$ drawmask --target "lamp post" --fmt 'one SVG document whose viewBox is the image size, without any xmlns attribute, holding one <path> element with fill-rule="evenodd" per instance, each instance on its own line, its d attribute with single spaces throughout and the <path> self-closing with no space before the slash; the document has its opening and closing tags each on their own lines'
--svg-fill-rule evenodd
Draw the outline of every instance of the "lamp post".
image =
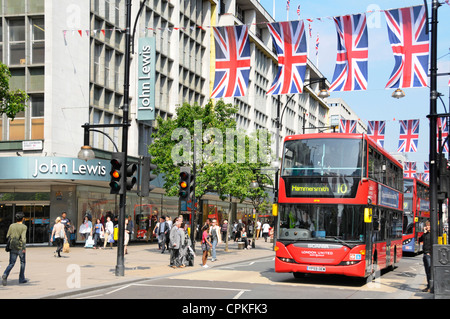
<svg viewBox="0 0 450 319">
<path fill-rule="evenodd" d="M 431 238 L 432 246 L 438 243 L 438 191 L 437 149 L 437 141 L 436 137 L 437 129 L 437 118 L 443 115 L 441 114 L 437 114 L 437 99 L 440 95 L 437 91 L 437 38 L 438 12 L 440 5 L 439 0 L 432 0 L 431 31 L 430 56 L 430 109 L 428 117 L 430 120 L 429 160 L 430 180 L 429 186 L 430 210 Z M 431 291 L 434 292 L 434 259 L 431 255 L 431 278 L 430 283 Z M 404 96 L 404 94 L 399 94 L 397 89 L 391 97 L 400 98 Z M 425 6 L 427 8 L 427 1 L 424 0 Z"/>
</svg>

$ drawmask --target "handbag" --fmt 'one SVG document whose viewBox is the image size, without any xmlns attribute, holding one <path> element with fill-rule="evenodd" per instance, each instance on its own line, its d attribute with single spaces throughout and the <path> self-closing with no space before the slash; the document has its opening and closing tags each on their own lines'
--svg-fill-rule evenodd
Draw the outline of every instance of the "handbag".
<svg viewBox="0 0 450 319">
<path fill-rule="evenodd" d="M 93 248 L 94 242 L 93 238 L 91 237 L 93 236 L 89 236 L 85 243 L 85 246 L 83 247 L 88 248 Z"/>
<path fill-rule="evenodd" d="M 7 239 L 6 246 L 5 245 L 5 250 L 6 252 L 10 252 L 11 250 L 11 240 L 10 235 Z"/>
</svg>

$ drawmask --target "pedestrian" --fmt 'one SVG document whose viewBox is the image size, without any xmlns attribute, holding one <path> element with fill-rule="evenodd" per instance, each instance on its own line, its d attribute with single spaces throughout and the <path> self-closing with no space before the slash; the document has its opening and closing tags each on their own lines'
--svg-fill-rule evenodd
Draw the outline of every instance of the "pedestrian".
<svg viewBox="0 0 450 319">
<path fill-rule="evenodd" d="M 244 249 L 248 249 L 249 243 L 246 230 L 245 227 L 242 227 L 240 233 L 240 241 L 243 242 L 244 242 Z"/>
<path fill-rule="evenodd" d="M 90 236 L 88 235 L 92 235 L 92 223 L 89 219 L 87 215 L 84 218 L 82 225 L 80 225 L 79 231 L 81 235 L 81 237 L 85 240 Z"/>
<path fill-rule="evenodd" d="M 270 226 L 269 224 L 266 220 L 265 222 L 262 226 L 262 233 L 265 240 L 265 242 L 267 242 L 268 234 L 269 236 Z"/>
<path fill-rule="evenodd" d="M 212 246 L 211 242 L 209 238 L 209 231 L 208 233 L 209 228 L 208 225 L 205 224 L 202 228 L 202 240 L 201 244 L 202 250 L 202 266 L 203 268 L 207 268 L 209 267 L 206 263 L 207 261 L 208 251 L 211 247 Z"/>
<path fill-rule="evenodd" d="M 165 253 L 167 238 L 168 238 L 170 233 L 170 229 L 169 224 L 164 216 L 161 216 L 160 219 L 158 230 L 157 229 L 158 235 L 157 233 L 158 240 L 158 244 L 161 250 L 161 254 Z"/>
<path fill-rule="evenodd" d="M 131 235 L 133 230 L 132 221 L 131 224 L 129 219 L 125 219 L 125 223 L 124 240 L 124 254 L 128 254 L 127 249 L 127 248 L 129 241 Z"/>
<path fill-rule="evenodd" d="M 169 251 L 170 248 L 169 246 L 170 244 L 170 240 L 169 235 L 170 237 L 170 231 L 172 227 L 173 223 L 170 216 L 166 216 L 166 223 L 168 226 L 168 232 L 166 232 L 166 236 L 165 241 L 166 247 Z"/>
<path fill-rule="evenodd" d="M 94 247 L 92 248 L 96 249 L 99 245 L 99 241 L 100 243 L 101 241 L 102 233 L 104 238 L 104 227 L 102 223 L 101 224 L 101 219 L 97 218 L 93 230 L 94 243 Z"/>
<path fill-rule="evenodd" d="M 190 239 L 187 230 L 187 224 L 183 222 L 182 222 L 179 229 L 181 239 L 180 252 L 180 267 L 183 268 L 189 264 L 188 257 L 189 259 L 189 253 Z"/>
<path fill-rule="evenodd" d="M 173 222 L 169 237 L 170 241 L 169 245 L 171 253 L 170 264 L 171 268 L 176 268 L 180 266 L 180 254 L 181 240 L 181 236 L 179 230 L 181 222 L 176 217 Z"/>
<path fill-rule="evenodd" d="M 53 238 L 55 238 L 55 242 L 57 247 L 55 254 L 55 258 L 57 253 L 57 257 L 61 257 L 61 255 L 60 254 L 63 248 L 64 241 L 67 240 L 67 236 L 65 231 L 65 227 L 61 222 L 61 218 L 58 216 L 55 220 L 55 224 L 53 227 L 51 238 L 51 242 L 53 242 Z"/>
<path fill-rule="evenodd" d="M 260 220 L 258 219 L 256 223 L 256 238 L 257 240 L 260 236 L 261 229 L 261 225 L 262 225 Z"/>
<path fill-rule="evenodd" d="M 15 216 L 16 223 L 10 225 L 6 236 L 7 240 L 9 237 L 10 245 L 10 253 L 9 264 L 5 270 L 2 276 L 2 282 L 3 286 L 7 286 L 7 279 L 11 271 L 15 264 L 18 256 L 20 258 L 20 262 L 19 283 L 26 283 L 28 280 L 25 279 L 25 266 L 26 260 L 25 256 L 26 250 L 26 238 L 27 226 L 23 224 L 24 216 L 23 212 L 18 212 Z"/>
<path fill-rule="evenodd" d="M 430 222 L 426 221 L 424 229 L 424 232 L 423 236 L 419 239 L 419 242 L 423 242 L 423 262 L 425 270 L 427 282 L 427 287 L 421 291 L 425 292 L 429 292 L 430 290 L 431 268 L 431 254 L 432 246 L 431 241 Z"/>
<path fill-rule="evenodd" d="M 225 241 L 226 241 L 228 228 L 228 221 L 225 219 L 223 222 L 222 227 L 221 225 L 221 230 L 222 240 Z"/>
<path fill-rule="evenodd" d="M 70 241 L 71 231 L 70 233 L 71 227 L 71 223 L 70 219 L 67 218 L 67 214 L 64 210 L 61 214 L 61 223 L 62 225 L 63 223 L 66 234 L 67 241 L 68 241 L 70 245 Z"/>
<path fill-rule="evenodd" d="M 105 232 L 104 247 L 102 248 L 106 249 L 107 242 L 108 243 L 110 243 L 110 247 L 112 250 L 112 246 L 114 242 L 113 233 L 114 235 L 114 225 L 112 221 L 110 215 L 109 217 L 108 215 L 107 220 L 105 227 Z"/>
<path fill-rule="evenodd" d="M 216 219 L 212 219 L 211 224 L 209 231 L 211 238 L 212 245 L 211 252 L 212 259 L 210 260 L 213 262 L 217 260 L 216 255 L 216 248 L 219 243 L 221 243 L 221 235 L 220 228 L 217 224 L 217 220 Z"/>
</svg>

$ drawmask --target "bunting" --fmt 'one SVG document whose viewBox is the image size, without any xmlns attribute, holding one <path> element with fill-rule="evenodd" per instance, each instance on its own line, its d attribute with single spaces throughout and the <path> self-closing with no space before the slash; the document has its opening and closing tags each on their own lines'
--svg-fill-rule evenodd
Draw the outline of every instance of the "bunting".
<svg viewBox="0 0 450 319">
<path fill-rule="evenodd" d="M 305 29 L 303 21 L 293 21 L 287 22 L 272 23 L 268 25 L 277 54 L 278 58 L 278 72 L 272 84 L 267 93 L 269 95 L 285 94 L 302 93 L 307 61 L 307 45 Z"/>
<path fill-rule="evenodd" d="M 386 122 L 384 121 L 368 121 L 368 123 L 367 130 L 368 128 L 367 135 L 368 135 L 380 146 L 384 148 L 384 142 Z"/>
<path fill-rule="evenodd" d="M 214 84 L 211 96 L 213 98 L 217 98 L 239 96 L 244 96 L 247 90 L 249 80 L 250 68 L 250 45 L 247 26 L 244 25 L 240 26 L 214 27 L 214 32 L 216 59 L 215 60 L 215 73 Z"/>
<path fill-rule="evenodd" d="M 415 178 L 417 173 L 416 164 L 416 162 L 405 162 L 404 165 L 404 177 L 407 178 Z"/>
<path fill-rule="evenodd" d="M 407 8 L 395 9 L 385 12 L 388 28 L 389 39 L 395 59 L 395 65 L 391 75 L 387 83 L 386 88 L 402 88 L 423 87 L 427 86 L 428 73 L 429 45 L 429 36 L 426 31 L 428 27 L 426 12 L 426 7 L 424 5 Z"/>
<path fill-rule="evenodd" d="M 338 17 L 334 19 L 338 37 L 337 60 L 332 82 L 330 87 L 330 91 L 345 91 L 366 90 L 368 77 L 368 36 L 366 18 L 365 14 L 351 15 Z"/>
<path fill-rule="evenodd" d="M 419 120 L 417 119 L 415 120 L 403 120 L 399 121 L 400 125 L 400 129 L 399 146 L 397 152 L 417 152 L 418 143 L 419 139 Z"/>
<path fill-rule="evenodd" d="M 348 120 L 340 119 L 339 130 L 340 133 L 356 133 L 356 129 L 357 121 L 355 120 Z"/>
</svg>

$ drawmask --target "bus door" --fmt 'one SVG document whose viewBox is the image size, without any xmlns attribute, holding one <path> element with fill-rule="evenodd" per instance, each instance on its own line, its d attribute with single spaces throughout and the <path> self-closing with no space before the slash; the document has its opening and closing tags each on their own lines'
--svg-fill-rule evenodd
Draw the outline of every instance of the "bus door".
<svg viewBox="0 0 450 319">
<path fill-rule="evenodd" d="M 366 249 L 365 247 L 366 252 L 365 256 L 366 262 L 366 274 L 371 274 L 372 270 L 372 266 L 373 246 L 374 242 L 373 229 L 373 221 L 369 222 L 365 222 L 365 228 L 366 234 L 365 243 Z"/>
</svg>

